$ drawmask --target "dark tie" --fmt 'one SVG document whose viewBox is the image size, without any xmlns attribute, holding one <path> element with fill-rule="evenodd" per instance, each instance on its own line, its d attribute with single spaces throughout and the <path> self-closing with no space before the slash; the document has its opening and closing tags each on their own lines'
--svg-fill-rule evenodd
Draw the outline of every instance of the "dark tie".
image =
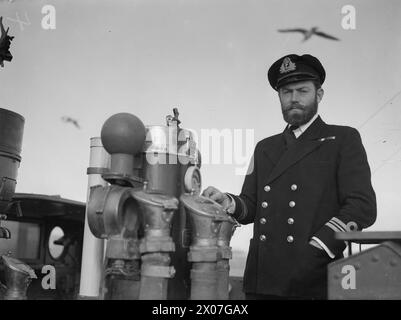
<svg viewBox="0 0 401 320">
<path fill-rule="evenodd" d="M 284 130 L 284 137 L 286 141 L 287 147 L 289 147 L 293 145 L 296 141 L 296 137 L 293 131 L 300 127 L 296 125 L 292 125 L 288 127 Z"/>
</svg>

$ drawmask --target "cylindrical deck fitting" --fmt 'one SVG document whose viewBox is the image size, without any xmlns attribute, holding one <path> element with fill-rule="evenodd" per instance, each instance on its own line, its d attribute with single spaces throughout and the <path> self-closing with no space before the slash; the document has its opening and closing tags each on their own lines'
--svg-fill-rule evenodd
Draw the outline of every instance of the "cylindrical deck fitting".
<svg viewBox="0 0 401 320">
<path fill-rule="evenodd" d="M 139 267 L 140 263 L 139 242 L 137 238 L 124 238 L 121 234 L 119 235 L 110 237 L 107 242 L 105 264 L 105 268 L 103 278 L 103 282 L 101 295 L 102 299 L 111 300 L 137 300 L 139 296 L 140 280 L 140 272 Z"/>
<path fill-rule="evenodd" d="M 195 262 L 192 264 L 191 275 L 191 300 L 217 300 L 217 280 L 218 274 L 217 269 L 216 262 Z"/>
<path fill-rule="evenodd" d="M 217 243 L 219 250 L 219 260 L 217 263 L 217 271 L 218 275 L 217 282 L 217 300 L 229 300 L 229 276 L 230 268 L 229 261 L 232 257 L 232 251 L 230 246 L 230 241 L 233 234 L 235 230 L 239 225 L 236 220 L 231 217 L 232 216 L 227 216 L 227 220 L 223 221 L 219 231 Z"/>
<path fill-rule="evenodd" d="M 132 194 L 139 204 L 141 213 L 142 223 L 145 235 L 141 242 L 140 249 L 142 256 L 140 300 L 163 300 L 167 299 L 168 279 L 174 277 L 175 273 L 174 267 L 169 265 L 171 261 L 169 253 L 175 250 L 174 242 L 170 236 L 171 228 L 171 223 L 174 213 L 178 208 L 178 201 L 176 198 L 152 191 L 140 190 L 133 190 Z"/>
<path fill-rule="evenodd" d="M 134 163 L 134 155 L 131 154 L 115 153 L 111 155 L 111 165 L 110 172 L 114 173 L 118 173 L 125 176 L 129 176 L 132 175 Z"/>
<path fill-rule="evenodd" d="M 217 263 L 219 260 L 219 251 L 217 246 L 205 247 L 197 247 L 191 246 L 188 255 L 188 261 L 192 262 L 191 276 L 191 293 L 190 300 L 213 300 L 217 299 L 217 282 L 218 276 Z"/>
<path fill-rule="evenodd" d="M 105 260 L 102 264 L 99 288 L 98 293 L 101 299 L 107 298 L 112 299 L 131 299 L 139 296 L 134 292 L 138 292 L 139 282 L 139 263 L 134 261 L 140 259 L 139 250 L 139 244 L 137 238 L 139 225 L 137 201 L 131 196 L 131 188 L 117 185 L 108 185 L 104 182 L 91 186 L 87 207 L 87 217 L 89 228 L 93 235 L 98 238 L 104 239 L 108 239 Z M 88 172 L 101 174 L 103 176 L 108 174 L 109 169 L 105 168 L 102 170 L 91 167 Z M 106 139 L 113 135 L 106 130 Z M 109 146 L 110 151 L 116 151 L 116 150 Z M 109 159 L 112 162 L 111 156 Z M 118 174 L 124 174 L 120 172 Z"/>
<path fill-rule="evenodd" d="M 24 127 L 24 117 L 12 111 L 0 108 L 0 213 L 4 213 L 9 210 L 14 192 L 15 192 L 17 175 L 19 166 L 20 166 L 21 156 L 20 157 Z"/>
<path fill-rule="evenodd" d="M 220 252 L 217 246 L 218 235 L 222 222 L 227 220 L 227 216 L 224 212 L 223 208 L 217 203 L 210 199 L 202 196 L 185 194 L 180 198 L 184 205 L 190 218 L 192 229 L 192 242 L 188 256 L 188 261 L 192 262 L 191 277 L 191 300 L 213 300 L 217 299 L 218 283 L 218 274 L 217 263 L 220 259 Z"/>
<path fill-rule="evenodd" d="M 188 130 L 179 128 L 178 112 L 174 109 L 174 117 L 167 116 L 167 126 L 149 126 L 144 129 L 142 122 L 136 117 L 130 114 L 117 114 L 109 118 L 102 127 L 102 141 L 106 151 L 111 155 L 111 163 L 109 172 L 103 173 L 102 178 L 113 186 L 128 187 L 133 191 L 137 191 L 139 186 L 146 185 L 146 194 L 151 192 L 178 198 L 182 193 L 194 190 L 199 193 L 201 188 L 200 174 L 199 170 L 186 170 L 191 166 L 195 165 L 200 166 L 200 156 L 196 154 L 196 147 L 193 134 Z M 144 228 L 138 229 L 138 236 L 142 238 L 140 244 L 140 251 L 142 255 L 142 270 L 143 288 L 141 292 L 141 299 L 181 299 L 187 299 L 189 295 L 189 270 L 190 264 L 186 258 L 190 244 L 190 227 L 186 211 L 181 203 L 177 204 L 178 209 L 170 210 L 144 202 L 136 197 L 135 202 L 139 208 L 138 220 Z M 107 206 L 100 200 L 112 195 L 99 187 L 94 193 L 99 200 L 96 205 L 92 206 L 92 212 L 101 214 Z M 116 209 L 111 207 L 108 216 L 111 220 L 111 226 L 108 230 L 116 230 L 115 226 L 121 226 Z M 101 238 L 108 233 L 104 220 L 97 218 Z M 113 268 L 109 270 L 118 270 L 122 265 L 118 259 L 109 259 Z M 120 283 L 116 285 L 111 284 L 112 296 L 123 287 Z M 209 239 L 199 239 L 198 244 L 204 246 L 210 246 Z M 164 211 L 164 215 L 159 215 L 159 210 Z M 217 248 L 216 238 L 213 245 Z M 216 252 L 213 258 L 216 262 Z M 172 216 L 172 211 L 177 211 Z M 166 227 L 166 222 L 171 225 Z"/>
<path fill-rule="evenodd" d="M 2 259 L 5 266 L 5 285 L 7 289 L 4 295 L 4 300 L 27 300 L 27 290 L 31 280 L 37 278 L 37 277 L 33 269 L 19 260 L 6 256 L 2 256 Z"/>
<path fill-rule="evenodd" d="M 170 265 L 171 261 L 169 253 L 147 253 L 142 255 L 141 282 L 139 300 L 167 300 L 168 280 L 173 277 L 174 277 L 175 273 L 174 267 Z"/>
<path fill-rule="evenodd" d="M 215 247 L 217 244 L 218 233 L 222 222 L 228 219 L 228 217 L 225 213 L 221 205 L 210 199 L 203 196 L 187 194 L 183 194 L 180 198 L 184 205 L 189 215 L 192 229 L 191 242 L 191 247 Z"/>
<path fill-rule="evenodd" d="M 92 188 L 90 199 L 88 205 L 88 220 L 90 229 L 95 236 L 101 238 L 107 238 L 106 254 L 100 290 L 100 299 L 106 299 L 117 300 L 124 299 L 137 299 L 139 295 L 139 264 L 140 256 L 139 251 L 138 230 L 140 226 L 139 209 L 137 201 L 131 196 L 131 188 L 114 185 L 109 186 L 96 186 Z"/>
<path fill-rule="evenodd" d="M 230 272 L 229 260 L 225 259 L 224 259 L 217 261 L 217 272 L 218 276 L 217 279 L 217 295 L 216 299 L 219 300 L 228 300 L 229 298 L 229 270 Z"/>
<path fill-rule="evenodd" d="M 104 175 L 105 180 L 109 175 L 111 183 L 125 185 L 128 177 L 128 179 L 133 176 L 134 161 L 134 157 L 137 153 L 141 152 L 145 141 L 146 131 L 145 126 L 139 118 L 129 113 L 118 113 L 107 119 L 103 125 L 101 131 L 101 138 L 105 149 L 111 156 L 110 172 Z"/>
<path fill-rule="evenodd" d="M 179 121 L 167 116 L 167 126 L 146 126 L 147 133 L 142 156 L 143 154 L 142 162 L 137 165 L 136 171 L 143 179 L 147 181 L 147 190 L 154 190 L 163 194 L 179 198 L 181 194 L 197 188 L 200 189 L 200 174 L 197 176 L 199 179 L 191 179 L 189 188 L 184 177 L 187 171 L 189 166 L 193 166 L 195 162 L 195 151 L 191 150 L 196 146 L 193 133 L 178 126 Z M 171 224 L 171 236 L 175 246 L 175 251 L 170 254 L 171 263 L 175 268 L 175 276 L 169 280 L 168 298 L 176 300 L 188 299 L 190 292 L 190 264 L 186 258 L 190 244 L 190 228 L 187 214 L 181 202 L 173 217 Z M 192 188 L 193 183 L 197 185 Z"/>
<path fill-rule="evenodd" d="M 131 195 L 132 188 L 128 187 L 123 187 L 116 185 L 110 185 L 108 186 L 96 186 L 92 188 L 87 210 L 88 212 L 88 222 L 92 233 L 99 238 L 108 238 L 115 235 L 119 235 L 124 229 L 131 234 L 124 237 L 136 238 L 139 225 L 139 209 L 137 201 Z"/>
<path fill-rule="evenodd" d="M 231 238 L 234 233 L 235 229 L 239 226 L 238 222 L 232 217 L 227 215 L 227 220 L 222 222 L 217 239 L 217 245 L 219 248 L 220 255 L 220 259 L 217 263 L 217 272 L 219 275 L 217 279 L 217 300 L 229 300 L 230 272 L 230 265 L 229 261 L 232 257 L 232 251 L 230 245 Z"/>
<path fill-rule="evenodd" d="M 88 222 L 88 204 L 86 207 L 85 219 L 84 236 L 82 254 L 81 274 L 79 296 L 80 299 L 98 299 L 103 267 L 104 253 L 104 240 L 95 237 L 90 230 Z M 105 150 L 102 145 L 100 137 L 94 137 L 90 139 L 90 152 L 89 167 L 87 171 L 88 176 L 87 205 L 89 201 L 91 187 L 98 185 L 103 186 L 108 185 L 106 181 L 102 179 L 101 175 L 105 172 L 107 172 L 110 166 L 110 156 Z"/>
<path fill-rule="evenodd" d="M 169 196 L 158 192 L 134 189 L 131 193 L 134 199 L 138 202 L 141 214 L 142 222 L 145 234 L 145 238 L 154 238 L 166 236 L 170 236 L 171 223 L 174 213 L 174 211 L 178 209 L 178 200 L 174 197 Z"/>
</svg>

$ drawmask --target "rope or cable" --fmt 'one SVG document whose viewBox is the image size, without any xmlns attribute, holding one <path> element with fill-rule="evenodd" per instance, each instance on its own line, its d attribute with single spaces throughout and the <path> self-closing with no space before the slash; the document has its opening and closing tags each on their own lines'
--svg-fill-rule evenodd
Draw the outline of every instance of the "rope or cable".
<svg viewBox="0 0 401 320">
<path fill-rule="evenodd" d="M 393 96 L 388 100 L 377 110 L 362 123 L 359 127 L 360 130 L 363 127 L 372 119 L 379 113 L 393 100 L 399 95 L 401 94 L 401 90 L 400 90 Z"/>
<path fill-rule="evenodd" d="M 395 94 L 388 100 L 370 116 L 359 126 L 359 129 L 363 128 L 364 126 L 378 114 L 383 110 L 384 110 L 387 105 L 392 102 L 395 98 L 401 94 L 401 90 Z M 373 170 L 372 175 L 373 175 L 380 169 L 399 152 L 401 151 L 401 146 L 398 148 L 397 148 L 395 152 L 391 154 L 388 158 L 382 161 L 382 162 L 377 168 Z"/>
<path fill-rule="evenodd" d="M 401 151 L 401 146 L 397 148 L 395 152 L 390 155 L 387 159 L 383 160 L 381 165 L 380 165 L 375 169 L 374 170 L 372 173 L 372 175 L 374 174 L 381 168 L 386 164 L 387 164 L 387 162 Z"/>
</svg>

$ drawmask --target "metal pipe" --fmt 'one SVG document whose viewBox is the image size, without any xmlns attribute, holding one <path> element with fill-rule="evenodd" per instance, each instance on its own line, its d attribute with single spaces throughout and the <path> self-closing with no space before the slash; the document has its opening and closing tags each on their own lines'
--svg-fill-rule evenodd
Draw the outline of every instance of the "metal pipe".
<svg viewBox="0 0 401 320">
<path fill-rule="evenodd" d="M 1 226 L 1 220 L 5 220 L 7 218 L 6 213 L 10 210 L 13 203 L 12 200 L 16 187 L 18 170 L 20 165 L 21 157 L 21 150 L 23 137 L 24 125 L 25 122 L 24 117 L 12 111 L 0 108 L 0 238 L 8 239 L 12 236 L 8 229 Z"/>
<path fill-rule="evenodd" d="M 218 275 L 217 271 L 218 251 L 217 247 L 213 248 L 212 247 L 200 249 L 200 250 L 191 246 L 188 256 L 188 260 L 192 262 L 191 275 L 191 293 L 190 300 L 217 300 L 217 279 Z"/>
<path fill-rule="evenodd" d="M 121 234 L 109 237 L 107 244 L 106 254 L 104 266 L 104 273 L 102 279 L 100 298 L 103 300 L 137 300 L 139 296 L 140 278 L 140 273 L 139 264 L 140 258 L 138 241 L 136 237 L 128 238 L 124 238 L 124 230 Z"/>
<path fill-rule="evenodd" d="M 218 275 L 217 280 L 217 300 L 229 300 L 229 275 L 230 269 L 229 260 L 232 259 L 232 250 L 230 246 L 230 241 L 235 230 L 239 225 L 236 220 L 231 217 L 227 215 L 227 220 L 222 222 L 219 232 L 218 237 L 217 243 L 219 250 L 219 260 L 217 263 L 217 271 Z"/>
<path fill-rule="evenodd" d="M 216 299 L 219 300 L 228 300 L 229 298 L 229 274 L 230 268 L 228 259 L 222 259 L 217 262 L 217 275 L 218 273 L 217 281 L 217 295 Z"/>
<path fill-rule="evenodd" d="M 171 261 L 169 253 L 155 252 L 157 253 L 146 253 L 142 255 L 141 282 L 139 300 L 167 300 L 167 295 L 168 283 L 169 279 L 173 277 L 175 273 L 174 267 L 170 266 Z"/>
<path fill-rule="evenodd" d="M 175 245 L 170 236 L 171 230 L 171 224 L 174 213 L 178 208 L 178 199 L 161 193 L 143 190 L 133 191 L 133 196 L 138 202 L 141 209 L 144 232 L 144 237 L 141 242 L 140 251 L 142 255 L 141 280 L 140 294 L 139 299 L 144 300 L 167 300 L 168 280 L 176 275 L 174 267 L 170 266 L 171 261 L 170 256 L 170 252 L 175 252 Z"/>
<path fill-rule="evenodd" d="M 36 274 L 32 268 L 21 261 L 17 259 L 6 256 L 2 256 L 3 263 L 5 267 L 4 273 L 6 290 L 4 296 L 4 300 L 27 300 L 27 290 L 32 280 L 37 278 Z"/>
<path fill-rule="evenodd" d="M 104 251 L 105 249 L 104 240 L 95 237 L 90 230 L 88 222 L 88 213 L 86 208 L 86 214 L 84 232 L 84 237 L 82 255 L 81 275 L 79 297 L 82 299 L 99 299 L 99 292 L 103 269 Z M 110 166 L 110 156 L 103 147 L 100 137 L 94 137 L 90 139 L 90 154 L 89 167 L 87 172 L 88 176 L 87 203 L 89 202 L 90 188 L 96 185 L 106 186 L 107 182 L 101 178 L 101 174 L 105 172 Z"/>
<path fill-rule="evenodd" d="M 139 279 L 139 245 L 138 241 L 139 215 L 137 203 L 131 196 L 130 191 L 141 180 L 133 175 L 135 155 L 139 153 L 142 149 L 145 138 L 145 128 L 141 120 L 132 114 L 120 113 L 112 116 L 106 120 L 102 127 L 101 134 L 101 141 L 105 149 L 110 155 L 110 170 L 102 173 L 102 178 L 111 184 L 110 186 L 93 186 L 87 206 L 88 220 L 90 230 L 96 237 L 108 239 L 100 287 L 100 299 L 137 299 Z"/>
<path fill-rule="evenodd" d="M 192 236 L 190 250 L 188 254 L 188 261 L 192 262 L 191 277 L 191 300 L 213 300 L 217 299 L 217 280 L 218 276 L 217 267 L 217 262 L 221 260 L 221 251 L 218 247 L 218 236 L 222 222 L 227 220 L 228 216 L 224 212 L 222 206 L 210 199 L 205 197 L 192 194 L 185 194 L 180 197 L 187 211 L 190 218 L 192 229 Z"/>
</svg>

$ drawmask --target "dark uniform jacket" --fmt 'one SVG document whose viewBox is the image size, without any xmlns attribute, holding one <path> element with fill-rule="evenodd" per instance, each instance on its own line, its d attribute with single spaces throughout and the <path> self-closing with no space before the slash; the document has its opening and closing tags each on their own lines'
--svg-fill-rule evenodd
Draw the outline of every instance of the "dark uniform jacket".
<svg viewBox="0 0 401 320">
<path fill-rule="evenodd" d="M 326 274 L 327 264 L 333 261 L 326 252 L 308 244 L 312 237 L 316 237 L 338 258 L 343 257 L 342 253 L 346 247 L 345 243 L 334 238 L 335 232 L 355 230 L 360 230 L 373 224 L 376 218 L 376 198 L 371 183 L 371 175 L 366 153 L 357 130 L 347 126 L 327 125 L 318 117 L 296 141 L 293 145 L 287 147 L 283 133 L 262 140 L 256 146 L 250 168 L 239 196 L 230 195 L 235 199 L 236 208 L 233 216 L 242 224 L 254 223 L 254 234 L 250 242 L 244 277 L 244 292 L 251 293 L 286 296 L 326 298 Z"/>
</svg>

